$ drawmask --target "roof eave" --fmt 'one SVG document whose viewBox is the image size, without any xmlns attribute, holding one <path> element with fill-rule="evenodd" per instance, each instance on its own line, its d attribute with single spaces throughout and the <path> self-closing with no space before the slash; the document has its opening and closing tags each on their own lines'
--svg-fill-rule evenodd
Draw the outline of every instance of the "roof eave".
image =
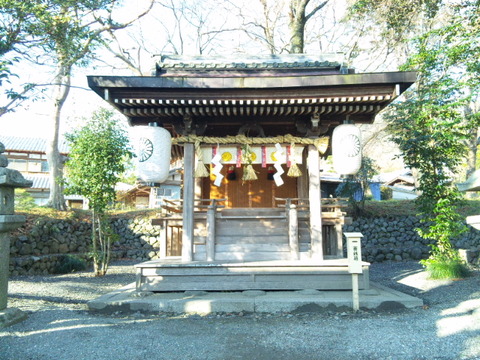
<svg viewBox="0 0 480 360">
<path fill-rule="evenodd" d="M 412 85 L 415 81 L 417 77 L 417 72 L 384 72 L 382 73 L 347 74 L 325 75 L 280 76 L 264 77 L 260 76 L 252 77 L 188 77 L 166 76 L 156 77 L 152 76 L 148 77 L 130 76 L 87 76 L 89 87 L 103 97 L 103 89 L 128 88 L 132 89 L 136 88 L 151 89 L 188 89 L 192 90 L 199 89 L 205 90 L 212 89 L 247 89 L 280 88 L 323 87 L 399 84 L 401 93 Z"/>
</svg>

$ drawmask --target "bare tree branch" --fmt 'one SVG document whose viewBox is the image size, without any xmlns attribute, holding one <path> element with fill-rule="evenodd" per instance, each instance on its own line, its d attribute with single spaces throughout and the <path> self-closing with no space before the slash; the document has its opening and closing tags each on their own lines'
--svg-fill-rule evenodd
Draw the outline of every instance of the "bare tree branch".
<svg viewBox="0 0 480 360">
<path fill-rule="evenodd" d="M 329 0 L 325 0 L 325 1 L 314 8 L 310 13 L 305 16 L 305 22 L 306 22 L 320 10 L 326 6 Z M 307 2 L 308 4 L 308 1 Z"/>
</svg>

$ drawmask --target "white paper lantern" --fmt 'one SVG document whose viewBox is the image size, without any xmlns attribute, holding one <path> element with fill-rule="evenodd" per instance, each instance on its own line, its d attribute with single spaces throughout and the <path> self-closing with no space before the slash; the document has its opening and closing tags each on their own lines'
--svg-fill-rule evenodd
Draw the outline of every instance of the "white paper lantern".
<svg viewBox="0 0 480 360">
<path fill-rule="evenodd" d="M 132 129 L 134 129 L 137 155 L 137 176 L 142 180 L 146 182 L 161 183 L 167 179 L 169 174 L 171 151 L 171 135 L 166 129 L 156 126 L 137 126 Z"/>
<path fill-rule="evenodd" d="M 359 128 L 352 124 L 344 124 L 336 127 L 333 132 L 332 139 L 332 150 L 333 164 L 336 172 L 343 175 L 353 175 L 357 173 L 361 166 L 362 157 L 361 148 L 361 136 Z"/>
</svg>

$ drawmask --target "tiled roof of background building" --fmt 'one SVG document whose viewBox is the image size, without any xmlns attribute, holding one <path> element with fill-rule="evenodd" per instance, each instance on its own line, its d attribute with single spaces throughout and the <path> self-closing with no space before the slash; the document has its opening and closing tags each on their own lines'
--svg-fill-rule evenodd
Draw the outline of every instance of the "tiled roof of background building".
<svg viewBox="0 0 480 360">
<path fill-rule="evenodd" d="M 47 174 L 24 174 L 25 179 L 30 180 L 33 182 L 31 189 L 48 189 L 50 188 L 50 184 L 49 175 Z"/>
<path fill-rule="evenodd" d="M 4 136 L 0 135 L 0 142 L 4 144 L 6 151 L 31 152 L 40 153 L 46 153 L 46 148 L 47 140 L 43 138 L 22 137 L 10 136 Z M 60 153 L 64 154 L 68 154 L 69 148 L 65 141 L 59 141 L 59 149 Z"/>
<path fill-rule="evenodd" d="M 30 190 L 39 190 L 49 192 L 50 188 L 50 182 L 49 175 L 47 174 L 33 174 L 29 173 L 31 174 L 24 174 L 25 179 L 30 180 L 34 183 L 31 187 L 26 190 L 32 189 Z M 82 196 L 78 195 L 64 195 L 65 200 L 81 200 L 85 199 Z"/>
</svg>

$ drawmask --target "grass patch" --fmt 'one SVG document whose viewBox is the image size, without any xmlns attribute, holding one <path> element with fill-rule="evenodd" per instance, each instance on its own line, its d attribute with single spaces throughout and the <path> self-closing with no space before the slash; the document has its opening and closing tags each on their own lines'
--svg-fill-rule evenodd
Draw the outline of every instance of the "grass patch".
<svg viewBox="0 0 480 360">
<path fill-rule="evenodd" d="M 458 211 L 461 215 L 467 217 L 465 216 L 479 215 L 480 213 L 480 200 L 465 200 L 464 203 L 459 206 Z"/>
<path fill-rule="evenodd" d="M 444 260 L 428 259 L 422 262 L 425 267 L 430 279 L 457 279 L 464 278 L 469 276 L 469 271 L 467 266 L 460 260 Z"/>
<path fill-rule="evenodd" d="M 407 216 L 415 216 L 417 213 L 414 200 L 385 200 L 379 201 L 367 200 L 365 203 L 365 213 L 361 216 L 370 217 L 384 217 Z M 88 210 L 74 209 L 67 211 L 58 211 L 50 208 L 42 207 L 37 207 L 30 209 L 24 209 L 16 211 L 17 214 L 22 214 L 37 218 L 44 217 L 53 219 L 74 220 L 85 220 L 89 221 L 92 213 Z M 108 212 L 109 216 L 127 218 L 135 218 L 139 217 L 154 218 L 159 216 L 161 209 L 147 209 L 123 210 L 113 209 Z M 480 200 L 465 200 L 458 209 L 459 213 L 463 217 L 480 214 Z M 353 216 L 353 210 L 349 205 L 345 210 L 349 216 Z"/>
<path fill-rule="evenodd" d="M 90 216 L 90 212 L 87 210 L 74 209 L 66 211 L 61 211 L 46 207 L 37 207 L 27 210 L 19 210 L 14 213 L 33 216 L 38 218 L 41 217 L 54 219 L 65 220 L 77 220 L 88 219 Z"/>
<path fill-rule="evenodd" d="M 407 216 L 415 216 L 418 212 L 415 206 L 415 200 L 390 200 L 374 201 L 370 200 L 365 202 L 365 217 L 384 217 Z M 480 214 L 480 200 L 465 200 L 458 208 L 459 214 L 464 217 Z M 349 206 L 346 210 L 350 217 L 353 213 L 353 209 Z"/>
<path fill-rule="evenodd" d="M 384 200 L 380 201 L 365 201 L 365 205 L 364 212 L 361 216 L 370 217 L 380 217 L 403 216 L 413 216 L 417 214 L 417 210 L 415 208 L 415 204 L 414 200 Z M 348 215 L 352 217 L 353 209 L 350 205 L 346 210 Z"/>
<path fill-rule="evenodd" d="M 158 209 L 148 209 L 122 210 L 114 209 L 116 210 L 111 210 L 107 213 L 112 216 L 120 216 L 126 218 L 147 217 L 147 218 L 158 217 L 160 212 L 161 212 L 161 209 L 157 208 Z"/>
</svg>

